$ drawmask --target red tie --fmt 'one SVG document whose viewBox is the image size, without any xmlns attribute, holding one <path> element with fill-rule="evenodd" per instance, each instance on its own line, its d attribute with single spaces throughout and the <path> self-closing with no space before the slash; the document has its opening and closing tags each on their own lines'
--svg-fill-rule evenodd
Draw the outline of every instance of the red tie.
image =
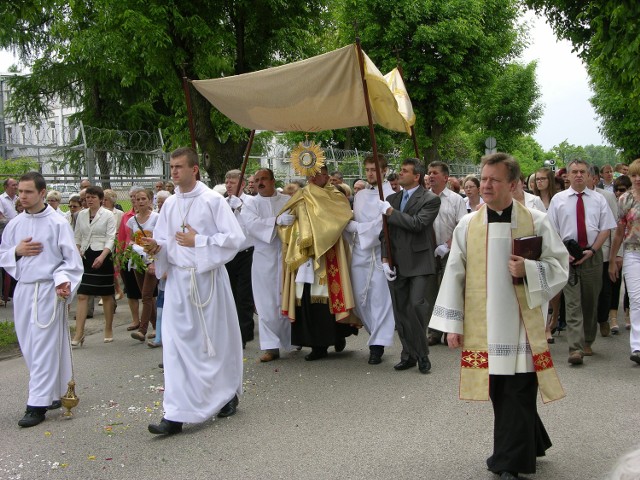
<svg viewBox="0 0 640 480">
<path fill-rule="evenodd" d="M 577 203 L 576 208 L 578 245 L 583 248 L 588 246 L 588 242 L 586 229 L 585 216 L 585 212 L 584 203 L 582 197 L 585 193 L 577 193 Z"/>
</svg>

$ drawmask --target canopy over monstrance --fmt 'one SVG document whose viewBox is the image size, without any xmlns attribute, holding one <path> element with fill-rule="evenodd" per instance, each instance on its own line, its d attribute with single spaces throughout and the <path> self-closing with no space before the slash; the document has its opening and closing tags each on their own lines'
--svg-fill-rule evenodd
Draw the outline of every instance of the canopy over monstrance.
<svg viewBox="0 0 640 480">
<path fill-rule="evenodd" d="M 364 90 L 356 45 L 352 44 L 331 52 L 300 61 L 259 71 L 230 77 L 192 81 L 194 87 L 218 110 L 237 124 L 251 130 L 319 132 L 320 131 L 369 125 L 364 97 Z M 364 62 L 364 77 L 366 81 L 373 122 L 390 130 L 411 134 L 411 128 L 416 122 L 410 99 L 400 73 L 397 68 L 384 76 L 366 54 L 362 51 Z"/>
</svg>

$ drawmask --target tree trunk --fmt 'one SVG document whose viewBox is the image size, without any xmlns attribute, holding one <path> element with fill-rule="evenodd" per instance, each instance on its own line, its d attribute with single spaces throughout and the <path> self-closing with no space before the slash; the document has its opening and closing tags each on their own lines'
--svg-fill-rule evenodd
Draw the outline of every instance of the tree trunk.
<svg viewBox="0 0 640 480">
<path fill-rule="evenodd" d="M 431 162 L 440 160 L 439 148 L 443 131 L 443 126 L 438 124 L 428 126 L 426 130 L 427 136 L 431 139 L 431 143 L 425 150 L 424 158 L 425 162 L 425 166 L 428 166 Z"/>
<path fill-rule="evenodd" d="M 225 143 L 221 143 L 216 133 L 213 125 L 211 121 L 211 111 L 212 107 L 207 100 L 198 93 L 192 90 L 192 105 L 194 120 L 196 141 L 203 153 L 204 159 L 201 168 L 205 170 L 209 176 L 212 186 L 216 184 L 223 183 L 226 172 L 231 169 L 240 168 L 242 163 L 244 150 L 248 141 L 241 141 L 239 142 L 232 140 L 230 136 Z"/>
<path fill-rule="evenodd" d="M 103 189 L 111 189 L 110 181 L 111 165 L 109 161 L 107 151 L 101 150 L 96 150 L 95 153 L 95 159 L 100 171 L 99 178 L 99 182 Z"/>
</svg>

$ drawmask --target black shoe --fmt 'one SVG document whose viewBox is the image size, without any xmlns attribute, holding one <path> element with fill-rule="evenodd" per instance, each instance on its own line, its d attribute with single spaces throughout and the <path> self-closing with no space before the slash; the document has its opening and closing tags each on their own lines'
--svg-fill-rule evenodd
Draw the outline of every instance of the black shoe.
<svg viewBox="0 0 640 480">
<path fill-rule="evenodd" d="M 340 337 L 336 339 L 335 343 L 335 347 L 334 347 L 336 352 L 342 352 L 346 347 L 346 340 L 344 337 Z"/>
<path fill-rule="evenodd" d="M 374 345 L 369 346 L 370 352 L 370 356 L 368 362 L 368 364 L 375 365 L 380 364 L 382 361 L 382 356 L 384 352 L 384 346 Z"/>
<path fill-rule="evenodd" d="M 160 369 L 164 369 L 164 365 L 163 363 L 159 363 L 158 366 Z"/>
<path fill-rule="evenodd" d="M 426 374 L 430 371 L 431 367 L 431 363 L 427 355 L 424 357 L 418 358 L 418 366 L 420 373 L 425 374 Z"/>
<path fill-rule="evenodd" d="M 62 405 L 60 400 L 54 400 L 51 405 L 47 407 L 47 410 L 54 410 L 59 409 L 63 406 Z"/>
<path fill-rule="evenodd" d="M 236 412 L 239 401 L 237 395 L 234 395 L 233 399 L 232 399 L 226 404 L 222 408 L 217 415 L 217 417 L 222 418 L 228 417 L 234 415 Z"/>
<path fill-rule="evenodd" d="M 306 361 L 312 361 L 320 359 L 327 357 L 328 353 L 326 348 L 312 348 L 312 351 L 304 357 Z"/>
<path fill-rule="evenodd" d="M 510 480 L 517 479 L 518 477 L 518 473 L 514 473 L 506 471 L 500 473 L 500 479 L 503 480 Z"/>
<path fill-rule="evenodd" d="M 442 343 L 441 336 L 434 335 L 430 335 L 429 337 L 428 335 L 428 345 L 430 346 L 432 346 Z"/>
<path fill-rule="evenodd" d="M 27 428 L 35 426 L 43 422 L 45 418 L 46 407 L 35 407 L 27 406 L 24 417 L 20 420 L 19 420 L 18 424 L 20 427 Z"/>
<path fill-rule="evenodd" d="M 416 361 L 411 359 L 406 359 L 408 360 L 402 360 L 393 367 L 395 370 L 399 371 L 406 370 L 412 368 L 416 366 Z"/>
<path fill-rule="evenodd" d="M 176 434 L 182 432 L 183 422 L 176 422 L 172 421 L 162 418 L 159 424 L 148 424 L 148 431 L 153 434 L 162 435 L 169 435 Z"/>
<path fill-rule="evenodd" d="M 371 352 L 368 360 L 368 364 L 373 365 L 377 365 L 381 363 L 382 361 L 382 359 L 380 355 L 376 353 Z"/>
</svg>

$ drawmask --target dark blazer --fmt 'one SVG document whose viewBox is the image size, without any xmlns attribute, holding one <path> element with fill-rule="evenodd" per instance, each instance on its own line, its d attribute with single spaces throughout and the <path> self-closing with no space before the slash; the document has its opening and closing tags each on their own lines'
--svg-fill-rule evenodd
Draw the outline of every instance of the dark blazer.
<svg viewBox="0 0 640 480">
<path fill-rule="evenodd" d="M 435 235 L 433 229 L 433 222 L 438 214 L 441 202 L 439 196 L 419 186 L 409 199 L 404 212 L 400 211 L 400 206 L 404 190 L 386 197 L 394 210 L 387 218 L 393 263 L 396 265 L 396 273 L 401 276 L 408 277 L 432 274 L 436 274 L 436 266 L 434 254 L 435 244 Z M 382 255 L 386 256 L 386 242 L 384 238 L 384 233 L 381 233 Z"/>
</svg>

